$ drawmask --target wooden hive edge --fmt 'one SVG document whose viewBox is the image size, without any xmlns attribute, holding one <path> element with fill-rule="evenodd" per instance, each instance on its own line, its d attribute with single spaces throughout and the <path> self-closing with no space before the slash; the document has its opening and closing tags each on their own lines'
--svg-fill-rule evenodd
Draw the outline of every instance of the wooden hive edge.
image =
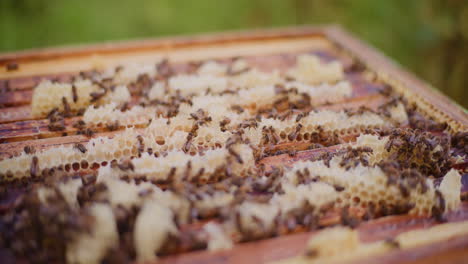
<svg viewBox="0 0 468 264">
<path fill-rule="evenodd" d="M 176 48 L 190 46 L 204 46 L 210 44 L 218 44 L 248 42 L 257 40 L 262 41 L 289 38 L 302 38 L 308 36 L 316 36 L 325 37 L 325 32 L 329 25 L 315 26 L 291 27 L 237 31 L 231 31 L 190 35 L 174 36 L 146 39 L 139 39 L 127 41 L 98 43 L 99 44 L 90 44 L 63 46 L 34 49 L 19 51 L 0 53 L 0 67 L 11 62 L 18 62 L 44 60 L 50 60 L 65 57 L 85 56 L 96 53 L 108 54 L 146 50 Z"/>
</svg>

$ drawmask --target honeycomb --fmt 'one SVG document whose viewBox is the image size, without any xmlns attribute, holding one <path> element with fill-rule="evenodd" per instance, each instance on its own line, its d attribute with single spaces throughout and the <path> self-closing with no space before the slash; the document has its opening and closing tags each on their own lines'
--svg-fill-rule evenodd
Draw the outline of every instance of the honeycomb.
<svg viewBox="0 0 468 264">
<path fill-rule="evenodd" d="M 297 123 L 295 117 L 283 121 L 271 118 L 265 118 L 259 123 L 259 127 L 272 127 L 280 136 L 284 140 L 286 140 L 288 135 L 295 130 L 298 124 L 302 124 L 302 127 L 298 134 L 297 139 L 306 139 L 310 138 L 311 134 L 315 132 L 324 131 L 335 132 L 342 136 L 353 134 L 357 134 L 368 128 L 375 128 L 382 127 L 387 123 L 385 119 L 379 115 L 371 112 L 364 112 L 359 115 L 354 115 L 350 116 L 343 111 L 337 112 L 328 110 L 312 111 L 298 122 Z M 396 123 L 401 121 L 401 116 L 397 115 Z M 395 108 L 401 108 L 398 104 Z M 393 115 L 389 118 L 393 120 Z"/>
<path fill-rule="evenodd" d="M 150 100 L 154 100 L 158 99 L 161 100 L 165 100 L 167 97 L 168 96 L 165 83 L 162 81 L 156 81 L 152 86 L 148 93 L 148 99 Z"/>
<path fill-rule="evenodd" d="M 438 189 L 442 194 L 445 200 L 447 211 L 452 210 L 458 208 L 460 204 L 461 184 L 461 175 L 456 170 L 452 169 L 444 176 L 444 180 L 441 183 Z"/>
<path fill-rule="evenodd" d="M 110 204 L 114 207 L 121 206 L 125 208 L 130 208 L 133 206 L 141 205 L 144 199 L 138 195 L 140 191 L 147 189 L 153 189 L 152 184 L 143 184 L 137 185 L 132 182 L 127 182 L 119 180 L 119 178 L 115 177 L 109 167 L 100 167 L 97 181 L 100 183 L 105 183 L 108 190 L 107 198 L 109 199 Z"/>
<path fill-rule="evenodd" d="M 61 98 L 65 98 L 69 106 L 71 111 L 75 112 L 92 104 L 92 100 L 91 93 L 100 91 L 100 88 L 89 80 L 80 80 L 76 81 L 72 84 L 68 83 L 61 83 L 53 82 L 46 80 L 48 81 L 42 81 L 39 85 L 35 87 L 31 104 L 31 113 L 33 117 L 44 117 L 56 107 L 59 111 L 64 111 L 64 105 Z M 98 102 L 101 103 L 107 103 L 114 102 L 118 104 L 126 102 L 130 100 L 130 94 L 126 86 L 117 86 L 114 90 L 106 93 Z M 72 90 L 73 85 L 76 89 L 76 93 L 77 97 L 75 102 Z"/>
<path fill-rule="evenodd" d="M 298 80 L 302 82 L 314 84 L 324 82 L 333 82 L 338 81 L 342 79 L 344 75 L 343 68 L 341 63 L 337 61 L 333 61 L 328 63 L 322 63 L 318 57 L 314 55 L 305 54 L 305 55 L 298 55 L 296 66 L 290 70 L 289 70 L 288 74 Z"/>
<path fill-rule="evenodd" d="M 219 191 L 217 192 L 216 192 L 212 195 L 202 195 L 201 199 L 196 201 L 195 203 L 195 207 L 200 211 L 209 211 L 213 209 L 217 209 L 229 206 L 233 201 L 234 199 L 234 194 L 220 191 Z"/>
<path fill-rule="evenodd" d="M 331 186 L 320 182 L 316 183 L 293 185 L 287 183 L 282 183 L 283 189 L 285 193 L 282 195 L 277 195 L 272 198 L 272 203 L 277 204 L 283 214 L 286 214 L 291 211 L 295 209 L 300 207 L 305 201 L 310 205 L 314 206 L 317 210 L 323 206 L 335 200 L 336 195 L 336 190 Z"/>
<path fill-rule="evenodd" d="M 192 128 L 193 122 L 188 115 L 181 114 L 169 120 L 165 118 L 159 118 L 152 120 L 151 124 L 141 133 L 136 133 L 133 129 L 126 129 L 124 133 L 117 133 L 114 138 L 100 137 L 93 139 L 85 145 L 87 152 L 82 154 L 71 146 L 60 146 L 56 148 L 52 148 L 36 154 L 39 160 L 39 167 L 42 169 L 77 164 L 81 164 L 84 160 L 89 164 L 107 162 L 137 155 L 138 135 L 141 134 L 144 141 L 146 149 L 151 148 L 154 153 L 171 150 L 181 150 L 184 143 L 183 139 L 187 137 L 185 133 L 179 133 L 174 138 L 173 135 L 176 131 L 187 132 Z M 312 112 L 297 123 L 294 118 L 283 120 L 268 118 L 263 118 L 256 128 L 245 129 L 245 135 L 251 143 L 258 145 L 261 139 L 261 135 L 263 127 L 273 127 L 283 141 L 288 141 L 287 137 L 300 123 L 302 127 L 295 140 L 307 140 L 313 132 L 330 131 L 343 135 L 358 133 L 366 128 L 379 127 L 385 124 L 384 119 L 375 113 L 365 112 L 360 115 L 349 116 L 344 112 L 335 112 L 326 110 Z M 224 132 L 219 129 L 219 124 L 214 120 L 207 126 L 201 126 L 190 150 L 195 150 L 199 147 L 203 149 L 211 149 L 224 146 L 224 142 L 229 138 L 229 132 Z M 126 126 L 130 124 L 132 119 L 119 118 L 119 110 L 114 109 L 115 105 L 111 103 L 100 108 L 95 109 L 91 106 L 85 114 L 84 119 L 91 124 L 99 124 L 107 120 L 118 120 L 120 124 Z M 23 154 L 12 159 L 0 161 L 0 176 L 12 172 L 16 177 L 27 174 L 32 155 Z M 136 106 L 135 110 L 129 110 L 121 114 L 140 120 L 145 120 L 146 110 Z M 240 122 L 240 118 L 236 118 L 233 123 Z M 231 118 L 235 118 L 235 114 L 231 112 Z M 218 116 L 218 120 L 225 116 Z M 400 108 L 399 104 L 394 108 Z M 142 114 L 137 113 L 141 110 Z"/>
<path fill-rule="evenodd" d="M 149 180 L 167 180 L 170 173 L 173 168 L 177 168 L 174 173 L 174 178 L 182 178 L 185 174 L 186 168 L 183 167 L 190 162 L 191 166 L 191 173 L 188 180 L 195 176 L 207 180 L 209 176 L 213 174 L 217 169 L 226 166 L 226 161 L 231 155 L 228 150 L 224 148 L 208 150 L 201 155 L 188 155 L 184 152 L 179 150 L 173 150 L 168 152 L 166 156 L 156 157 L 147 153 L 143 153 L 141 157 L 132 159 L 132 163 L 134 167 L 133 173 L 123 172 L 119 174 L 131 176 L 145 175 Z M 239 174 L 250 169 L 255 165 L 252 151 L 249 146 L 240 144 L 232 147 L 237 153 L 242 160 L 242 164 L 237 161 L 233 161 L 230 165 L 233 172 Z M 120 170 L 116 168 L 114 173 L 118 175 Z"/>
<path fill-rule="evenodd" d="M 360 243 L 358 235 L 356 231 L 346 227 L 335 227 L 318 233 L 318 234 L 308 241 L 307 246 L 307 250 L 314 250 L 319 258 L 329 257 L 342 254 L 344 252 L 349 252 L 355 250 L 359 247 Z"/>
<path fill-rule="evenodd" d="M 0 175 L 5 175 L 12 174 L 15 178 L 19 178 L 29 176 L 30 166 L 33 157 L 37 156 L 39 171 L 52 168 L 81 167 L 87 168 L 95 164 L 99 165 L 104 162 L 108 162 L 114 160 L 119 160 L 124 157 L 136 156 L 139 153 L 136 147 L 138 142 L 137 138 L 138 134 L 134 129 L 128 127 L 124 132 L 117 134 L 112 138 L 104 137 L 100 137 L 94 138 L 84 145 L 87 151 L 83 153 L 73 146 L 66 146 L 64 145 L 52 148 L 33 154 L 22 153 L 17 157 L 0 161 Z"/>
<path fill-rule="evenodd" d="M 230 77 L 231 87 L 238 87 L 244 89 L 251 88 L 261 86 L 274 86 L 275 84 L 282 83 L 284 80 L 280 75 L 278 71 L 274 71 L 269 73 L 262 72 L 254 68 L 247 71 L 236 76 Z"/>
<path fill-rule="evenodd" d="M 253 219 L 260 219 L 260 221 L 265 228 L 265 229 L 269 229 L 273 227 L 275 218 L 279 212 L 279 207 L 269 204 L 249 202 L 244 202 L 239 206 L 238 211 L 241 217 L 241 224 L 243 229 L 246 229 L 252 233 L 258 230 L 260 224 Z"/>
<path fill-rule="evenodd" d="M 78 192 L 79 190 L 82 186 L 82 180 L 78 178 L 74 179 L 69 179 L 68 181 L 59 183 L 58 185 L 58 189 L 70 207 L 75 208 L 79 208 L 79 205 L 77 199 Z"/>
<path fill-rule="evenodd" d="M 7 186 L 31 188 L 12 210 L 7 208 L 19 223 L 27 223 L 35 230 L 43 230 L 47 240 L 32 241 L 48 254 L 46 246 L 57 242 L 54 234 L 59 230 L 67 236 L 64 257 L 55 262 L 86 263 L 112 262 L 112 254 L 119 252 L 132 261 L 148 261 L 177 252 L 205 247 L 212 251 L 232 248 L 234 243 L 248 241 L 322 227 L 322 220 L 341 210 L 342 214 L 338 218 L 343 224 L 352 226 L 346 215 L 366 211 L 365 219 L 395 214 L 411 214 L 443 220 L 444 214 L 460 206 L 461 176 L 447 157 L 456 151 L 460 165 L 465 158 L 455 146 L 462 145 L 444 131 L 418 131 L 408 121 L 415 116 L 405 101 L 394 94 L 381 94 L 387 101 L 375 110 L 354 107 L 351 79 L 346 77 L 339 61 L 323 62 L 315 55 L 305 54 L 297 57 L 296 64 L 287 71 L 276 69 L 266 72 L 250 66 L 246 60 L 234 59 L 230 64 L 213 61 L 192 64 L 187 67 L 172 66 L 166 61 L 155 64 L 129 64 L 97 72 L 81 73 L 72 83 L 41 82 L 34 91 L 32 106 L 34 115 L 41 118 L 55 108 L 62 114 L 67 111 L 61 98 L 66 98 L 72 113 L 81 123 L 69 132 L 87 135 L 86 142 L 47 146 L 37 152 L 27 145 L 18 156 L 0 161 L 0 181 Z M 391 250 L 389 243 L 383 241 L 362 245 L 355 230 L 339 228 L 319 233 L 309 244 L 309 255 L 316 256 L 311 260 L 336 260 L 337 256 L 354 257 Z M 31 247 L 28 226 L 10 224 L 6 218 L 0 218 L 0 226 L 5 226 L 5 245 L 19 243 L 29 251 L 39 250 Z M 439 185 L 413 161 L 439 170 L 437 177 L 443 177 Z M 322 106 L 350 101 L 351 109 L 335 110 L 321 110 Z M 402 144 L 411 143 L 427 146 L 419 157 L 419 149 L 409 151 Z M 397 154 L 404 151 L 412 155 L 406 167 Z M 401 245 L 417 245 L 421 240 L 402 237 Z M 91 128 L 103 133 L 93 137 L 85 132 Z M 61 122 L 69 121 L 69 115 L 63 115 Z M 42 223 L 49 215 L 53 216 L 49 223 Z M 14 254 L 19 255 L 18 247 L 14 246 Z M 38 208 L 45 213 L 37 217 Z"/>
<path fill-rule="evenodd" d="M 458 208 L 460 200 L 456 190 L 453 195 L 448 192 L 450 185 L 452 191 L 461 188 L 460 174 L 455 170 L 449 171 L 438 188 L 434 187 L 434 183 L 429 179 L 424 179 L 427 190 L 423 191 L 420 185 L 408 190 L 408 194 L 402 193 L 398 184 L 389 184 L 387 175 L 377 166 L 371 167 L 365 167 L 360 164 L 354 168 L 345 168 L 339 165 L 342 158 L 338 156 L 331 159 L 329 166 L 322 161 L 304 161 L 296 163 L 291 170 L 286 173 L 286 178 L 293 184 L 298 184 L 298 173 L 307 170 L 312 173 L 310 177 L 318 177 L 320 181 L 325 182 L 333 186 L 339 186 L 343 188 L 335 201 L 342 207 L 350 206 L 367 208 L 371 204 L 377 207 L 394 207 L 403 206 L 409 203 L 415 205 L 409 212 L 410 214 L 425 215 L 431 215 L 434 206 L 439 202 L 435 191 L 440 191 L 446 201 L 445 212 Z M 400 183 L 405 181 L 400 179 Z"/>
<path fill-rule="evenodd" d="M 171 210 L 163 205 L 160 204 L 156 201 L 148 200 L 143 206 L 136 219 L 134 235 L 135 247 L 138 261 L 146 261 L 155 259 L 155 254 L 162 246 L 169 234 L 177 234 L 178 231 L 173 221 L 173 214 Z"/>
<path fill-rule="evenodd" d="M 199 109 L 202 109 L 208 113 L 214 123 L 219 123 L 223 118 L 228 117 L 232 120 L 247 118 L 249 116 L 247 112 L 239 113 L 235 112 L 230 109 L 230 106 L 235 104 L 239 102 L 239 97 L 229 94 L 224 95 L 218 95 L 196 96 L 192 99 L 192 105 L 182 104 L 179 109 L 179 115 L 183 116 L 187 114 L 187 119 L 190 114 L 195 112 Z"/>
<path fill-rule="evenodd" d="M 211 75 L 216 76 L 223 75 L 225 74 L 227 69 L 227 65 L 222 64 L 215 61 L 210 60 L 210 61 L 203 62 L 201 66 L 198 68 L 197 73 L 200 75 Z"/>
<path fill-rule="evenodd" d="M 230 80 L 219 75 L 224 74 L 226 70 L 225 66 L 215 62 L 209 62 L 203 64 L 198 71 L 198 75 L 178 75 L 170 78 L 169 83 L 170 89 L 179 90 L 185 95 L 192 94 L 198 94 L 205 91 L 209 88 L 213 92 L 220 92 L 225 90 L 230 86 L 250 88 L 261 86 L 271 86 L 278 83 L 282 83 L 278 73 L 262 73 L 257 70 L 251 70 L 234 77 Z M 71 110 L 76 111 L 81 108 L 88 106 L 91 102 L 90 92 L 97 92 L 100 88 L 89 80 L 82 80 L 72 83 L 76 88 L 78 96 L 77 102 L 74 102 L 72 92 L 72 84 L 65 83 L 53 83 L 49 81 L 41 82 L 35 89 L 32 104 L 32 115 L 38 117 L 42 117 L 48 114 L 52 109 L 57 108 L 63 111 L 62 97 L 65 97 L 70 104 Z M 339 62 L 333 62 L 326 64 L 322 64 L 316 56 L 310 55 L 299 56 L 297 67 L 289 73 L 298 80 L 307 83 L 334 82 L 342 79 L 342 70 Z M 109 69 L 97 77 L 97 79 L 105 79 L 109 76 L 113 76 L 113 82 L 120 85 L 116 86 L 114 91 L 106 95 L 102 100 L 104 104 L 112 102 L 120 103 L 127 102 L 131 96 L 125 85 L 134 81 L 140 76 L 147 73 L 150 77 L 155 75 L 156 71 L 152 65 L 129 64 L 122 68 L 118 71 L 114 68 Z M 161 83 L 155 83 L 150 92 L 149 99 L 161 99 L 161 91 L 165 91 Z M 241 66 L 236 67 L 242 67 L 242 62 L 238 62 Z M 328 99 L 334 99 L 333 96 Z"/>
<path fill-rule="evenodd" d="M 203 230 L 207 233 L 209 238 L 208 243 L 208 250 L 212 251 L 223 250 L 231 249 L 233 245 L 233 243 L 231 239 L 226 235 L 221 226 L 215 223 L 211 222 L 209 222 L 203 226 Z"/>
<path fill-rule="evenodd" d="M 117 246 L 118 242 L 118 234 L 114 214 L 110 206 L 105 204 L 97 203 L 89 207 L 89 212 L 94 219 L 93 227 L 90 233 L 86 232 L 77 234 L 67 245 L 66 250 L 66 259 L 68 263 L 100 263 L 101 259 L 106 255 L 108 250 Z"/>
<path fill-rule="evenodd" d="M 348 82 L 342 82 L 332 85 L 326 83 L 316 86 L 307 85 L 303 83 L 293 82 L 294 83 L 289 83 L 285 86 L 289 89 L 296 88 L 299 94 L 305 93 L 309 96 L 312 104 L 319 104 L 327 102 L 337 102 L 342 100 L 347 97 L 351 96 L 352 89 Z M 242 98 L 242 105 L 253 108 L 260 108 L 266 105 L 271 105 L 276 100 L 282 97 L 282 95 L 276 95 L 274 86 L 269 85 L 267 86 L 256 86 L 252 88 L 240 90 L 238 95 L 241 100 Z"/>
<path fill-rule="evenodd" d="M 372 153 L 367 153 L 366 156 L 368 159 L 370 165 L 374 165 L 381 161 L 391 153 L 386 151 L 385 147 L 388 141 L 388 137 L 380 137 L 376 135 L 362 134 L 357 137 L 355 142 L 352 145 L 353 148 L 356 149 L 364 147 L 369 147 L 372 149 Z"/>
<path fill-rule="evenodd" d="M 332 186 L 320 182 L 307 184 L 293 185 L 287 182 L 282 183 L 284 194 L 275 194 L 269 202 L 267 203 L 245 202 L 240 205 L 238 209 L 241 219 L 242 227 L 248 231 L 254 233 L 259 230 L 259 222 L 261 223 L 262 227 L 268 230 L 274 227 L 275 223 L 275 219 L 284 217 L 293 211 L 302 208 L 306 203 L 314 207 L 316 212 L 323 206 L 335 200 L 336 192 Z"/>
<path fill-rule="evenodd" d="M 312 105 L 316 105 L 326 103 L 338 102 L 344 100 L 352 95 L 352 89 L 351 84 L 347 81 L 340 81 L 335 84 L 326 83 L 322 83 L 317 85 L 311 85 L 304 83 L 295 81 L 286 83 L 285 86 L 287 89 L 291 89 L 296 88 L 300 94 L 304 93 L 308 95 L 311 99 Z"/>
<path fill-rule="evenodd" d="M 466 235 L 468 228 L 468 221 L 463 222 L 447 223 L 441 224 L 431 227 L 402 232 L 390 240 L 380 240 L 373 242 L 361 242 L 359 236 L 358 231 L 347 227 L 335 227 L 324 230 L 314 235 L 309 239 L 304 255 L 291 258 L 275 262 L 273 262 L 278 264 L 299 263 L 340 263 L 344 261 L 353 261 L 364 260 L 372 256 L 377 256 L 393 250 L 404 250 L 426 245 L 432 243 L 444 241 L 453 237 Z"/>
<path fill-rule="evenodd" d="M 228 131 L 224 132 L 220 131 L 219 126 L 203 126 L 198 129 L 197 134 L 193 141 L 193 147 L 200 147 L 204 149 L 213 149 L 218 148 L 223 146 L 227 140 L 232 134 Z"/>
<path fill-rule="evenodd" d="M 211 92 L 218 93 L 223 91 L 228 88 L 228 80 L 224 77 L 220 77 L 209 75 L 177 75 L 169 79 L 169 86 L 171 90 L 179 90 L 182 95 L 199 94 L 209 89 Z"/>
<path fill-rule="evenodd" d="M 117 104 L 118 105 L 130 101 L 131 97 L 130 93 L 126 86 L 122 85 L 119 85 L 115 87 L 113 91 L 107 93 L 100 101 L 101 104 L 107 104 L 112 102 Z"/>
<path fill-rule="evenodd" d="M 154 64 L 129 63 L 129 64 L 122 65 L 119 69 L 115 68 L 109 68 L 105 70 L 102 74 L 101 78 L 113 78 L 115 83 L 125 85 L 137 80 L 139 76 L 146 74 L 151 77 L 155 76 L 157 72 L 156 68 L 155 68 Z"/>
<path fill-rule="evenodd" d="M 408 121 L 408 116 L 406 112 L 405 107 L 400 103 L 399 103 L 394 106 L 389 108 L 389 114 L 391 118 L 392 121 L 397 123 L 398 124 L 406 124 Z"/>
<path fill-rule="evenodd" d="M 122 111 L 115 102 L 113 102 L 97 107 L 93 106 L 89 106 L 86 110 L 83 116 L 83 121 L 87 124 L 94 126 L 110 124 L 114 124 L 116 121 L 121 126 L 129 126 L 148 123 L 149 120 L 154 117 L 156 113 L 156 109 L 151 107 L 147 107 L 135 106 L 128 110 Z"/>
<path fill-rule="evenodd" d="M 86 107 L 90 104 L 91 96 L 88 94 L 100 90 L 97 86 L 92 84 L 90 80 L 80 80 L 82 81 L 77 81 L 72 84 L 66 83 L 60 83 L 48 81 L 42 81 L 34 90 L 31 105 L 32 110 L 31 111 L 32 116 L 37 117 L 45 117 L 49 112 L 55 108 L 57 108 L 63 112 L 63 107 L 62 98 L 66 98 L 67 101 L 72 111 L 76 111 L 81 108 Z M 78 100 L 74 103 L 72 91 L 72 85 L 75 85 L 78 96 Z"/>
</svg>

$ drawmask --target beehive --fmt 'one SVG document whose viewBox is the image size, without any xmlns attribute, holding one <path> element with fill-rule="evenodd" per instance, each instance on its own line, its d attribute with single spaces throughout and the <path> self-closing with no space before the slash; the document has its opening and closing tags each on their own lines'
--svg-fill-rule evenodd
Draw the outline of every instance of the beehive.
<svg viewBox="0 0 468 264">
<path fill-rule="evenodd" d="M 263 243 L 267 249 L 279 247 L 270 238 L 279 235 L 278 241 L 294 241 L 280 246 L 297 250 L 301 234 L 283 236 L 338 224 L 354 227 L 361 221 L 370 221 L 378 229 L 370 236 L 377 236 L 379 228 L 385 228 L 385 221 L 372 219 L 390 215 L 390 225 L 404 215 L 401 229 L 410 228 L 416 219 L 463 220 L 467 214 L 457 212 L 464 211 L 462 178 L 466 170 L 466 115 L 404 74 L 402 84 L 393 76 L 400 71 L 344 34 L 331 29 L 321 31 L 297 30 L 274 33 L 229 37 L 235 46 L 222 46 L 217 38 L 200 40 L 189 51 L 176 41 L 168 52 L 158 40 L 141 51 L 136 45 L 122 56 L 118 47 L 92 59 L 90 65 L 67 54 L 63 55 L 73 73 L 68 78 L 53 78 L 47 74 L 57 73 L 61 69 L 40 59 L 31 62 L 26 55 L 13 58 L 26 66 L 15 72 L 0 71 L 0 87 L 8 89 L 0 113 L 0 181 L 5 187 L 5 210 L 12 210 L 10 190 L 35 189 L 21 196 L 18 217 L 28 224 L 15 228 L 8 218 L 2 218 L 7 245 L 24 242 L 23 237 L 36 223 L 50 239 L 46 243 L 36 236 L 42 252 L 56 262 L 93 263 L 108 261 L 117 250 L 133 261 L 172 261 L 172 255 L 203 248 L 213 251 L 231 248 L 218 254 L 244 262 L 255 262 L 254 252 L 262 256 L 262 249 L 250 251 L 245 249 Z M 316 249 L 308 253 L 332 257 L 339 252 L 361 257 L 367 254 L 386 253 L 396 242 L 381 242 L 363 247 L 356 239 L 357 231 L 348 229 L 325 230 L 310 247 Z M 182 259 L 186 261 L 214 261 L 216 255 L 201 251 Z M 57 255 L 52 255 L 50 250 L 60 243 L 56 232 L 67 235 L 66 250 L 56 249 Z M 28 260 L 37 251 L 25 243 L 31 254 L 21 254 L 21 247 L 7 248 L 15 257 L 25 255 Z M 35 219 L 35 200 L 49 213 Z M 290 256 L 286 251 L 257 262 L 271 261 Z M 382 63 L 393 77 L 379 71 L 373 63 Z M 215 43 L 220 45 L 218 52 L 212 52 L 208 46 Z M 42 75 L 42 78 L 28 79 L 28 75 Z M 29 94 L 28 105 L 20 105 Z M 90 229 L 85 218 L 95 225 Z"/>
</svg>

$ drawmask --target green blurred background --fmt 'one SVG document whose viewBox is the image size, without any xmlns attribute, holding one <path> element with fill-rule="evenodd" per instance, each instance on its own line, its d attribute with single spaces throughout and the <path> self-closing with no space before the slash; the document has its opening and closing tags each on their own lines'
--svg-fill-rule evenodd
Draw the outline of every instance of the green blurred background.
<svg viewBox="0 0 468 264">
<path fill-rule="evenodd" d="M 466 108 L 468 107 L 468 0 L 397 0 L 391 1 L 361 0 L 189 0 L 103 0 L 99 1 L 85 0 L 0 0 L 0 52 L 49 46 L 117 40 L 122 40 L 204 32 L 310 24 L 338 23 L 364 40 L 370 43 L 401 64 L 443 91 Z"/>
</svg>

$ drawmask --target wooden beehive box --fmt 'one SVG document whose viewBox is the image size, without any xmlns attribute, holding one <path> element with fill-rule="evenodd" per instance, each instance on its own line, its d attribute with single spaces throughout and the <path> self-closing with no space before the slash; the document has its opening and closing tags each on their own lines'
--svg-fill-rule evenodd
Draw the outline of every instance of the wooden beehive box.
<svg viewBox="0 0 468 264">
<path fill-rule="evenodd" d="M 313 52 L 325 59 L 336 58 L 344 64 L 348 79 L 352 81 L 355 86 L 352 99 L 342 104 L 328 105 L 329 109 L 341 109 L 351 105 L 363 105 L 371 107 L 381 102 L 382 98 L 372 87 L 389 84 L 409 101 L 416 103 L 423 113 L 440 122 L 447 122 L 450 131 L 468 131 L 468 114 L 449 99 L 378 52 L 337 27 L 305 27 L 273 30 L 266 30 L 187 37 L 166 38 L 125 43 L 112 43 L 78 47 L 36 50 L 0 55 L 0 160 L 19 154 L 26 145 L 32 145 L 39 149 L 62 144 L 70 144 L 89 141 L 85 135 L 76 135 L 76 130 L 70 125 L 80 117 L 69 118 L 66 122 L 66 132 L 52 132 L 47 129 L 48 120 L 31 118 L 31 104 L 32 88 L 44 79 L 68 80 L 79 72 L 96 68 L 102 68 L 130 62 L 153 62 L 166 57 L 172 62 L 180 64 L 196 60 L 218 59 L 222 60 L 239 56 L 245 57 L 259 67 L 265 69 L 289 67 L 292 55 L 302 52 Z M 303 232 L 270 239 L 236 245 L 233 250 L 220 252 L 196 251 L 162 258 L 161 263 L 262 263 L 290 257 L 301 253 L 310 234 Z M 369 262 L 399 263 L 403 262 L 428 263 L 460 261 L 468 259 L 468 237 L 459 237 L 439 243 L 422 247 L 409 251 L 401 250 L 376 258 L 370 258 Z M 437 223 L 430 219 L 401 216 L 392 216 L 362 223 L 358 228 L 362 238 L 367 241 L 378 240 L 414 228 L 426 227 Z M 281 155 L 267 158 L 264 162 L 268 165 L 284 164 L 313 155 L 313 151 L 305 150 L 292 157 Z M 468 220 L 468 203 L 464 202 L 458 212 L 452 214 L 448 217 L 449 221 Z M 117 134 L 102 128 L 95 136 Z M 468 192 L 468 182 L 464 176 L 463 192 Z M 336 219 L 328 219 L 332 225 Z"/>
</svg>

